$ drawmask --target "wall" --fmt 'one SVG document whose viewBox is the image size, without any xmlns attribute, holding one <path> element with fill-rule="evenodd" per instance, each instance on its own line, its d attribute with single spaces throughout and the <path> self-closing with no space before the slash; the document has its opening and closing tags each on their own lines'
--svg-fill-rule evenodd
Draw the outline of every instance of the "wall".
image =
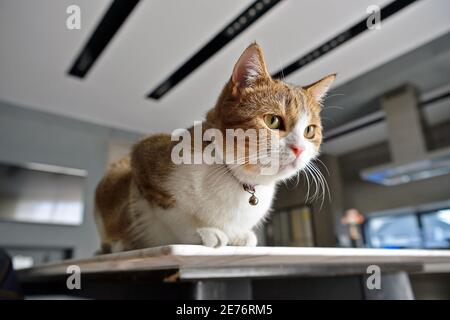
<svg viewBox="0 0 450 320">
<path fill-rule="evenodd" d="M 83 224 L 77 227 L 67 226 L 55 226 L 4 222 L 0 222 L 0 246 L 27 246 L 68 247 L 73 248 L 75 257 L 84 257 L 92 255 L 98 247 L 98 238 L 93 216 L 93 196 L 96 185 L 103 175 L 107 160 L 110 139 L 130 141 L 137 139 L 139 135 L 62 117 L 26 109 L 0 101 L 0 161 L 11 163 L 20 163 L 35 162 L 75 168 L 84 169 L 88 172 L 85 189 L 85 208 Z"/>
<path fill-rule="evenodd" d="M 354 207 L 364 214 L 369 214 L 372 212 L 409 206 L 416 206 L 427 203 L 443 201 L 450 199 L 450 179 L 449 175 L 442 176 L 395 186 L 388 187 L 362 181 L 358 175 L 359 171 L 366 168 L 386 163 L 390 161 L 389 151 L 387 143 L 383 143 L 378 145 L 373 146 L 347 154 L 339 158 L 339 163 L 341 168 L 344 185 L 344 205 L 345 209 Z"/>
</svg>

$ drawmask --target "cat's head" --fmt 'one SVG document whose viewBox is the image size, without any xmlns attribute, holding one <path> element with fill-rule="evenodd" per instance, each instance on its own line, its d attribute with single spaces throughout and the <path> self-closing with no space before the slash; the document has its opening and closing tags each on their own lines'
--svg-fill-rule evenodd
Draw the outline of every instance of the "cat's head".
<svg viewBox="0 0 450 320">
<path fill-rule="evenodd" d="M 208 115 L 208 121 L 213 123 L 226 135 L 226 129 L 254 129 L 258 132 L 266 132 L 267 139 L 262 135 L 258 135 L 257 145 L 261 146 L 264 138 L 264 150 L 255 151 L 250 141 L 246 139 L 245 148 L 245 162 L 238 164 L 230 164 L 229 168 L 238 179 L 245 183 L 254 184 L 264 184 L 288 178 L 305 168 L 311 160 L 318 156 L 322 138 L 322 128 L 320 115 L 322 100 L 336 76 L 330 75 L 310 85 L 303 87 L 291 85 L 276 79 L 272 79 L 267 69 L 262 50 L 255 42 L 243 52 L 233 69 L 231 78 L 224 88 L 219 98 L 216 106 Z M 270 174 L 262 174 L 262 170 L 267 169 L 267 160 L 276 158 L 279 164 L 275 171 L 269 169 Z M 235 139 L 235 143 L 231 151 L 235 153 L 231 157 L 236 158 L 238 144 Z M 276 137 L 277 142 L 272 145 L 269 137 Z M 221 152 L 228 156 L 229 150 L 221 148 Z M 256 163 L 255 159 L 266 160 Z"/>
</svg>

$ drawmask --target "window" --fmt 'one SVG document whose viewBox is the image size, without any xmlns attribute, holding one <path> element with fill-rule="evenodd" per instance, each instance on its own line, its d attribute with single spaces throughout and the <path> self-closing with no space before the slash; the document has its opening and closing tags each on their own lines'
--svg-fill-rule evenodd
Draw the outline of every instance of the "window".
<svg viewBox="0 0 450 320">
<path fill-rule="evenodd" d="M 81 224 L 83 219 L 84 201 L 84 188 L 87 171 L 79 169 L 67 168 L 45 164 L 31 163 L 24 165 L 16 165 L 0 163 L 0 221 L 6 221 L 49 224 L 70 225 L 75 226 Z"/>
<path fill-rule="evenodd" d="M 445 209 L 421 214 L 420 217 L 423 229 L 423 240 L 425 248 L 450 248 L 450 209 Z"/>
<path fill-rule="evenodd" d="M 368 236 L 366 238 L 369 246 L 379 248 L 416 248 L 421 246 L 421 240 L 419 224 L 415 214 L 394 214 L 392 215 L 386 215 L 369 218 L 365 226 L 365 231 Z"/>
<path fill-rule="evenodd" d="M 282 246 L 305 247 L 310 247 L 314 246 L 314 239 L 312 217 L 311 209 L 307 206 L 299 206 L 283 209 L 281 209 L 274 212 L 265 227 L 265 237 L 264 244 L 270 246 Z"/>
<path fill-rule="evenodd" d="M 375 215 L 367 217 L 364 227 L 364 233 L 367 246 L 377 248 L 427 248 L 431 249 L 446 248 L 450 248 L 450 208 L 431 211 L 421 212 L 416 212 L 412 211 L 403 213 Z"/>
</svg>

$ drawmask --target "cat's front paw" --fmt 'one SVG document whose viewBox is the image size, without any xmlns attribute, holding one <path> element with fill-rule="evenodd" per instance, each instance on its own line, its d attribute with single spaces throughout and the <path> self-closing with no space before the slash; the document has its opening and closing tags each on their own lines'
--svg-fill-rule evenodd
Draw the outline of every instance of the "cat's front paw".
<svg viewBox="0 0 450 320">
<path fill-rule="evenodd" d="M 216 228 L 198 228 L 197 232 L 201 239 L 202 243 L 204 246 L 216 248 L 225 246 L 227 245 L 229 240 L 227 235 L 222 231 Z"/>
<path fill-rule="evenodd" d="M 231 243 L 230 244 L 234 246 L 249 246 L 253 247 L 257 245 L 257 238 L 254 232 L 253 231 L 249 231 L 247 232 L 242 234 L 232 239 Z"/>
</svg>

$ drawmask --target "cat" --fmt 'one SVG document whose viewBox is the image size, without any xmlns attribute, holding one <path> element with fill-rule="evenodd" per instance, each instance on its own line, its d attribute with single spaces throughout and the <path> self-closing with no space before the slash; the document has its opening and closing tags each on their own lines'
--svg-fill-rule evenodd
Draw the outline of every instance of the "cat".
<svg viewBox="0 0 450 320">
<path fill-rule="evenodd" d="M 262 49 L 254 42 L 241 55 L 233 68 L 231 77 L 224 87 L 214 108 L 209 111 L 202 125 L 202 131 L 213 128 L 225 134 L 226 129 L 253 129 L 266 131 L 279 139 L 277 146 L 269 151 L 270 156 L 279 156 L 280 166 L 272 175 L 261 175 L 262 164 L 249 161 L 253 157 L 259 157 L 248 153 L 249 143 L 245 144 L 246 151 L 243 163 L 229 165 L 225 163 L 175 164 L 172 158 L 172 151 L 177 142 L 168 134 L 155 134 L 136 143 L 128 156 L 111 165 L 96 189 L 95 202 L 95 216 L 104 252 L 113 252 L 173 244 L 201 244 L 209 247 L 234 246 L 257 246 L 257 238 L 254 232 L 255 228 L 262 224 L 270 209 L 278 182 L 296 175 L 313 159 L 317 157 L 322 140 L 322 130 L 320 114 L 322 101 L 337 74 L 332 74 L 306 87 L 297 87 L 271 77 L 267 69 Z M 228 153 L 226 142 L 213 145 L 223 155 Z M 201 144 L 202 149 L 215 141 L 210 141 Z M 194 126 L 187 130 L 193 134 Z M 200 151 L 193 147 L 192 152 Z"/>
</svg>

